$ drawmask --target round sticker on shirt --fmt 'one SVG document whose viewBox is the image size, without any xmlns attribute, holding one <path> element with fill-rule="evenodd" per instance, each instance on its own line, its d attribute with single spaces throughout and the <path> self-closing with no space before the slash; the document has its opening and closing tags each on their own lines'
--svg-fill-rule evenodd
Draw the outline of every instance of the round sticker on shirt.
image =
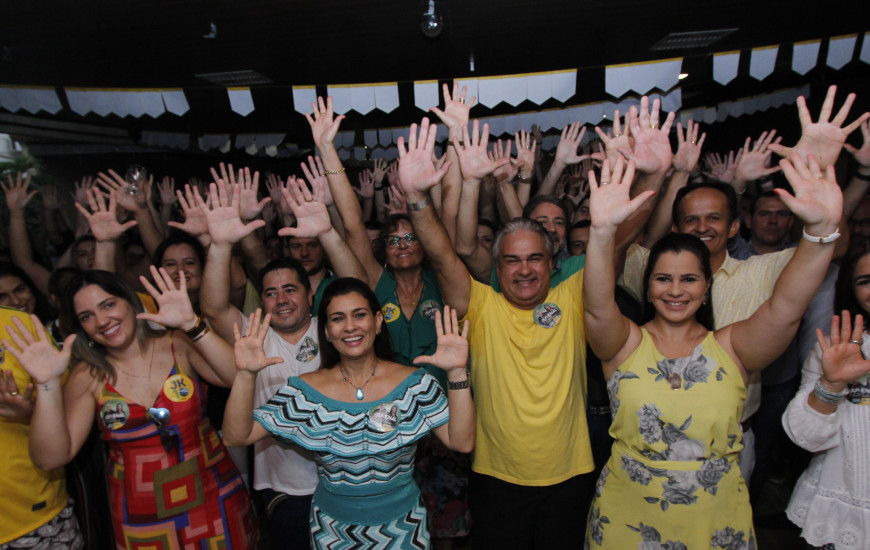
<svg viewBox="0 0 870 550">
<path fill-rule="evenodd" d="M 317 357 L 319 350 L 317 343 L 310 337 L 306 336 L 303 340 L 301 345 L 296 355 L 296 360 L 302 362 L 308 363 Z"/>
<path fill-rule="evenodd" d="M 398 319 L 401 314 L 400 308 L 395 304 L 389 302 L 384 304 L 381 309 L 384 319 L 388 324 Z"/>
<path fill-rule="evenodd" d="M 191 379 L 186 374 L 177 374 L 168 378 L 164 384 L 163 391 L 169 400 L 178 403 L 184 402 L 188 400 L 193 396 L 194 390 L 194 386 Z"/>
<path fill-rule="evenodd" d="M 100 418 L 107 429 L 112 430 L 121 429 L 129 418 L 129 407 L 125 401 L 117 399 L 112 399 L 105 402 L 102 406 L 100 412 Z"/>
<path fill-rule="evenodd" d="M 439 304 L 434 300 L 427 300 L 423 302 L 418 307 L 419 313 L 428 319 L 433 320 L 435 319 L 435 313 L 440 310 Z"/>
<path fill-rule="evenodd" d="M 398 405 L 394 402 L 388 402 L 376 406 L 371 409 L 368 414 L 369 423 L 372 428 L 380 432 L 385 433 L 392 431 L 397 425 L 400 420 L 398 410 Z"/>
<path fill-rule="evenodd" d="M 556 304 L 550 303 L 543 303 L 535 308 L 533 314 L 535 323 L 544 328 L 552 328 L 559 324 L 562 313 L 560 309 Z"/>
</svg>

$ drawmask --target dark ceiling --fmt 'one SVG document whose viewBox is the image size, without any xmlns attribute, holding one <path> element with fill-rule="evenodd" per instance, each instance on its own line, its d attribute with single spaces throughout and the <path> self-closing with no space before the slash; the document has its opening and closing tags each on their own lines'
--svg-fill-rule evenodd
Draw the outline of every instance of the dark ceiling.
<svg viewBox="0 0 870 550">
<path fill-rule="evenodd" d="M 690 77 L 681 83 L 684 109 L 810 83 L 815 94 L 829 82 L 841 82 L 870 97 L 870 66 L 855 60 L 838 72 L 824 67 L 826 44 L 823 40 L 819 67 L 802 77 L 790 70 L 792 42 L 868 31 L 867 2 L 841 0 L 780 2 L 752 0 L 587 1 L 543 0 L 436 0 L 446 22 L 442 36 L 426 39 L 419 30 L 420 0 L 150 0 L 2 1 L 0 11 L 0 84 L 65 87 L 184 88 L 192 110 L 181 118 L 167 113 L 157 118 L 80 117 L 66 108 L 54 117 L 42 113 L 36 117 L 126 129 L 133 144 L 142 130 L 206 133 L 287 133 L 287 142 L 310 142 L 304 118 L 293 110 L 291 85 L 317 85 L 321 93 L 327 84 L 398 82 L 401 106 L 390 115 L 375 111 L 364 118 L 351 112 L 344 129 L 406 125 L 423 114 L 413 106 L 412 82 L 578 68 L 577 94 L 565 103 L 569 105 L 612 99 L 604 91 L 604 65 L 681 57 Z M 781 44 L 775 73 L 760 83 L 747 75 L 748 55 L 741 57 L 740 76 L 725 87 L 711 80 L 712 53 Z M 245 118 L 230 111 L 226 91 L 194 76 L 198 74 L 252 69 L 273 81 L 251 90 L 257 110 Z M 709 47 L 671 51 L 651 51 L 651 47 L 669 33 L 737 27 L 737 31 Z M 475 116 L 560 107 L 564 104 L 552 100 L 541 106 L 526 102 L 515 108 L 504 104 L 492 110 L 476 107 Z M 213 21 L 217 28 L 217 39 L 203 39 Z M 7 121 L 0 132 L 15 133 Z M 474 56 L 474 73 L 469 68 L 469 57 Z"/>
</svg>

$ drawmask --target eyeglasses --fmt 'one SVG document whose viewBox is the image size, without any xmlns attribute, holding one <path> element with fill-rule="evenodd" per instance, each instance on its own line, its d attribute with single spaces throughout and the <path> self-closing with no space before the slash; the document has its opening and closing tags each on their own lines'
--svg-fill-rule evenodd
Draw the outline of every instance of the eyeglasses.
<svg viewBox="0 0 870 550">
<path fill-rule="evenodd" d="M 167 453 L 171 451 L 178 443 L 178 433 L 167 428 L 170 422 L 171 418 L 170 412 L 164 408 L 150 408 L 147 415 L 157 429 L 162 446 Z"/>
<path fill-rule="evenodd" d="M 398 247 L 400 242 L 403 241 L 409 245 L 417 242 L 417 238 L 411 233 L 406 233 L 405 235 L 399 236 L 393 236 L 385 238 L 386 245 L 389 247 Z"/>
</svg>

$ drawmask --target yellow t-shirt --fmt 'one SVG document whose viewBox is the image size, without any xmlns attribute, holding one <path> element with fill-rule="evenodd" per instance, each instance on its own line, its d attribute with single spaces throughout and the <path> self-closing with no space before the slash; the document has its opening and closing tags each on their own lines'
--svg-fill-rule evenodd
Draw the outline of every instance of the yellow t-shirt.
<svg viewBox="0 0 870 550">
<path fill-rule="evenodd" d="M 3 474 L 0 479 L 0 544 L 4 544 L 30 532 L 48 522 L 64 508 L 68 499 L 63 468 L 46 471 L 37 468 L 30 459 L 28 449 L 29 421 L 15 420 L 0 417 L 0 462 L 3 466 Z M 0 348 L 0 370 L 12 370 L 19 392 L 23 392 L 31 380 L 28 374 L 5 348 Z M 0 307 L 0 338 L 9 339 L 6 328 L 16 316 L 22 321 L 31 333 L 35 335 L 35 330 L 29 316 L 17 310 Z"/>
<path fill-rule="evenodd" d="M 543 303 L 533 311 L 517 309 L 490 287 L 473 280 L 469 308 L 471 358 L 477 431 L 472 470 L 515 484 L 533 486 L 553 485 L 594 469 L 585 415 L 586 387 L 585 357 L 586 349 L 583 318 L 581 270 L 550 291 Z"/>
</svg>

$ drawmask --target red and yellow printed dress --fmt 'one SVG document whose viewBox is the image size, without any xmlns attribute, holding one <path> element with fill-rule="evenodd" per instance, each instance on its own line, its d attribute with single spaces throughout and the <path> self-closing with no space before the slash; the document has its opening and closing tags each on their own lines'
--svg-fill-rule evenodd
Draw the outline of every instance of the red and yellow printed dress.
<svg viewBox="0 0 870 550">
<path fill-rule="evenodd" d="M 108 481 L 115 538 L 118 548 L 158 550 L 174 550 L 249 549 L 254 547 L 255 535 L 248 493 L 218 434 L 205 415 L 205 398 L 200 383 L 186 374 L 175 364 L 151 410 L 125 398 L 107 380 L 100 395 L 97 410 L 102 437 L 109 445 Z M 169 419 L 160 430 L 152 419 L 154 415 L 165 419 L 168 411 Z"/>
</svg>

